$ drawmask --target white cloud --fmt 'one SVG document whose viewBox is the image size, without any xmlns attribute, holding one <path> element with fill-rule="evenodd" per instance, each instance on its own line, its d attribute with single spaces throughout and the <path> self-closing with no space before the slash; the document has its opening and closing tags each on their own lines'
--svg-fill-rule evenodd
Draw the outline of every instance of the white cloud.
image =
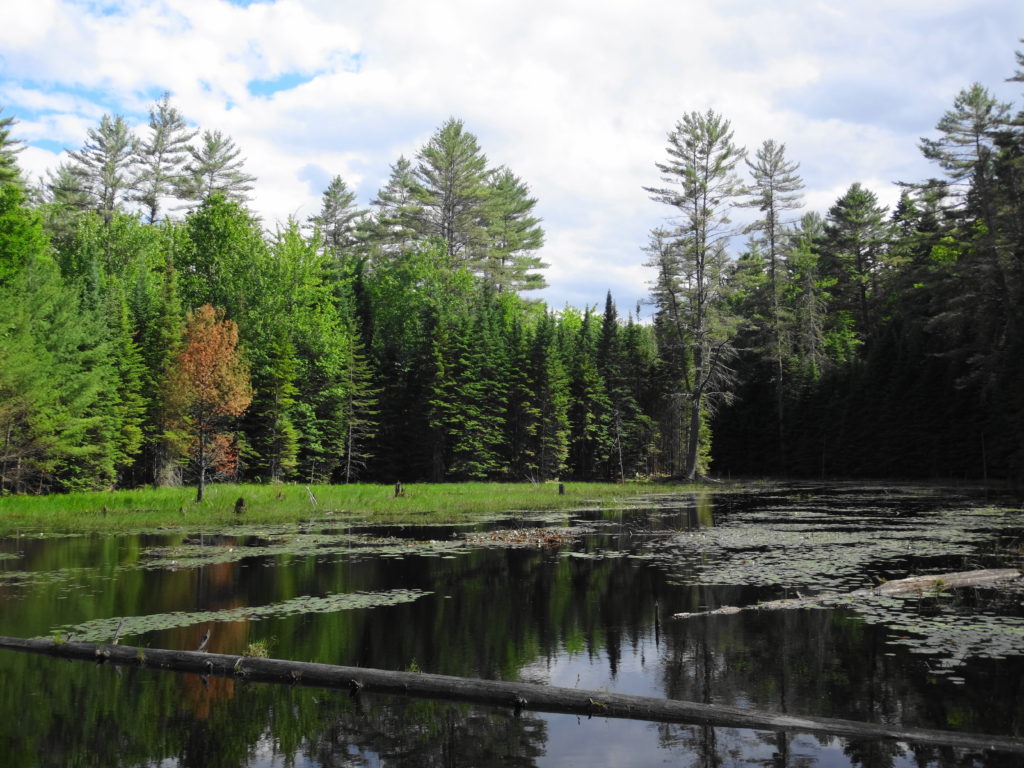
<svg viewBox="0 0 1024 768">
<path fill-rule="evenodd" d="M 203 128 L 223 130 L 233 137 L 259 180 L 252 205 L 269 225 L 290 215 L 309 216 L 320 204 L 314 181 L 341 173 L 367 203 L 400 153 L 410 157 L 445 118 L 461 117 L 493 163 L 507 164 L 530 185 L 547 230 L 548 298 L 553 305 L 599 303 L 608 287 L 628 306 L 649 279 L 642 265 L 646 232 L 665 214 L 641 189 L 658 181 L 654 163 L 663 157 L 666 134 L 686 111 L 713 108 L 731 119 L 738 141 L 752 151 L 767 137 L 783 142 L 805 176 L 807 206 L 823 212 L 852 183 L 859 180 L 891 205 L 898 194 L 891 181 L 919 179 L 931 171 L 916 149 L 960 89 L 978 80 L 1005 98 L 1019 97 L 1019 86 L 1006 86 L 1024 17 L 1024 6 L 999 0 L 869 1 L 854 6 L 840 0 L 779 0 L 771 4 L 726 0 L 683 3 L 655 0 L 632 3 L 559 0 L 508 2 L 391 0 L 375 3 L 327 0 L 280 0 L 240 6 L 217 0 L 132 0 L 110 15 L 73 0 L 39 0 L 13 6 L 0 31 L 0 102 L 22 118 L 21 136 L 32 141 L 48 138 L 74 147 L 103 112 L 123 111 L 144 122 L 147 105 L 166 88 L 182 112 Z M 252 94 L 250 82 L 292 78 L 298 83 L 270 95 Z M 39 150 L 32 155 L 34 165 L 56 161 L 56 154 Z"/>
</svg>

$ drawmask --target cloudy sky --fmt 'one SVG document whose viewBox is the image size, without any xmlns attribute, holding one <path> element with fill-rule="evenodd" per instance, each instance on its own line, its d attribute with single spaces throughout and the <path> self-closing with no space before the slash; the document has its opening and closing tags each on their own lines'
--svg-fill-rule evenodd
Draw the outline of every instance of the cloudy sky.
<svg viewBox="0 0 1024 768">
<path fill-rule="evenodd" d="M 19 121 L 13 133 L 28 144 L 18 161 L 33 177 L 56 164 L 65 148 L 78 149 L 104 113 L 123 114 L 133 125 L 145 126 L 148 107 L 166 90 L 185 117 L 203 129 L 221 129 L 235 140 L 259 180 L 251 205 L 269 227 L 293 214 L 303 218 L 318 209 L 320 195 L 333 174 L 341 174 L 366 205 L 401 154 L 412 157 L 446 117 L 457 116 L 476 137 L 493 165 L 506 164 L 530 185 L 545 225 L 548 288 L 542 294 L 552 306 L 598 304 L 610 288 L 623 312 L 647 295 L 649 274 L 641 265 L 648 231 L 668 213 L 641 190 L 658 182 L 654 163 L 663 158 L 667 133 L 686 112 L 713 108 L 732 121 L 738 143 L 753 152 L 767 137 L 786 144 L 788 157 L 801 164 L 807 208 L 823 212 L 851 183 L 860 181 L 890 204 L 897 194 L 892 182 L 923 179 L 934 172 L 916 149 L 960 90 L 976 81 L 1020 107 L 1022 84 L 1004 82 L 1015 70 L 1014 51 L 1024 49 L 1024 3 L 1019 0 L 618 0 L 269 0 L 261 3 L 212 0 L 36 0 L 6 3 L 0 28 L 0 106 Z"/>
</svg>

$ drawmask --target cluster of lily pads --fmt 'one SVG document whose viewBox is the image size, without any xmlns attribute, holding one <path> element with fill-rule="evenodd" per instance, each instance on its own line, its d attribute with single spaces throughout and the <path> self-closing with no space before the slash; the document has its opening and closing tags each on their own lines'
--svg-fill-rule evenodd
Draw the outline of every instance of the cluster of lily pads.
<svg viewBox="0 0 1024 768">
<path fill-rule="evenodd" d="M 393 589 L 389 591 L 344 593 L 319 596 L 306 595 L 271 604 L 208 611 L 174 612 L 134 616 L 112 617 L 58 627 L 52 631 L 55 636 L 75 641 L 100 643 L 113 641 L 117 636 L 139 635 L 147 632 L 185 627 L 210 622 L 250 621 L 301 614 L 322 613 L 387 606 L 410 602 L 432 593 L 420 590 Z"/>
<path fill-rule="evenodd" d="M 1014 565 L 1011 554 L 992 544 L 1002 530 L 1018 528 L 1024 523 L 1024 515 L 1018 510 L 937 503 L 920 494 L 909 500 L 897 495 L 889 507 L 875 496 L 843 499 L 800 497 L 770 508 L 758 507 L 722 515 L 714 527 L 686 531 L 657 544 L 652 551 L 659 564 L 674 574 L 678 584 L 743 585 L 798 591 L 802 594 L 836 593 L 820 604 L 852 610 L 865 622 L 884 625 L 889 631 L 888 643 L 930 658 L 929 669 L 956 683 L 964 680 L 954 674 L 968 659 L 1024 656 L 1024 585 L 1008 587 L 1012 593 L 1001 610 L 978 611 L 960 606 L 954 594 L 894 598 L 862 591 L 852 598 L 844 594 L 876 585 L 880 578 L 899 578 L 915 574 L 906 570 L 910 562 L 931 572 Z M 928 601 L 927 610 L 921 610 L 922 599 Z"/>
</svg>

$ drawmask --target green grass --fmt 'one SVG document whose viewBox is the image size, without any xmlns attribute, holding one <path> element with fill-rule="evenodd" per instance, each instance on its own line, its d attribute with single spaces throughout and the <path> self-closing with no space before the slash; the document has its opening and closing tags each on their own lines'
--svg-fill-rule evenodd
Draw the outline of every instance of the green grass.
<svg viewBox="0 0 1024 768">
<path fill-rule="evenodd" d="M 687 490 L 684 486 L 648 483 L 565 483 L 565 495 L 559 495 L 557 483 L 456 483 L 448 484 L 412 484 L 404 486 L 404 496 L 395 499 L 393 486 L 364 484 L 319 486 L 218 484 L 207 486 L 205 501 L 196 504 L 194 487 L 160 488 L 38 496 L 0 496 L 0 535 L 39 533 L 115 532 L 165 528 L 193 529 L 245 524 L 288 524 L 312 519 L 401 523 L 437 523 L 470 521 L 509 513 L 549 511 L 619 503 L 631 497 Z M 235 504 L 240 497 L 245 499 L 245 513 L 235 514 Z"/>
</svg>

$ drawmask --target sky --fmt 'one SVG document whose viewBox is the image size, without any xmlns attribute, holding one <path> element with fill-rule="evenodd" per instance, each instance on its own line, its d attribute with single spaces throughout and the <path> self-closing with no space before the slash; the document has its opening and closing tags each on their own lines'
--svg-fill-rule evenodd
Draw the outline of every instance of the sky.
<svg viewBox="0 0 1024 768">
<path fill-rule="evenodd" d="M 32 179 L 58 164 L 64 151 L 80 148 L 103 114 L 121 114 L 142 133 L 151 104 L 164 93 L 195 127 L 226 132 L 242 150 L 248 171 L 258 177 L 250 206 L 270 229 L 292 215 L 303 219 L 319 210 L 320 196 L 333 176 L 341 175 L 367 206 L 401 154 L 411 159 L 445 120 L 455 116 L 476 136 L 491 166 L 506 165 L 529 185 L 545 230 L 546 290 L 531 293 L 554 307 L 600 305 L 610 289 L 622 314 L 646 299 L 652 274 L 643 265 L 648 233 L 672 213 L 642 190 L 660 184 L 655 163 L 664 160 L 667 135 L 686 113 L 712 109 L 731 121 L 737 143 L 753 154 L 766 138 L 782 143 L 804 179 L 804 209 L 824 213 L 851 184 L 859 181 L 890 207 L 899 196 L 894 182 L 922 180 L 937 173 L 917 149 L 961 90 L 978 81 L 999 98 L 1021 109 L 1024 85 L 1004 82 L 1017 69 L 1014 52 L 1024 49 L 1024 2 L 1013 0 L 592 0 L 270 0 L 260 2 L 213 0 L 36 0 L 6 3 L 0 28 L 0 108 L 18 121 L 11 134 L 27 143 L 18 163 Z"/>
</svg>

